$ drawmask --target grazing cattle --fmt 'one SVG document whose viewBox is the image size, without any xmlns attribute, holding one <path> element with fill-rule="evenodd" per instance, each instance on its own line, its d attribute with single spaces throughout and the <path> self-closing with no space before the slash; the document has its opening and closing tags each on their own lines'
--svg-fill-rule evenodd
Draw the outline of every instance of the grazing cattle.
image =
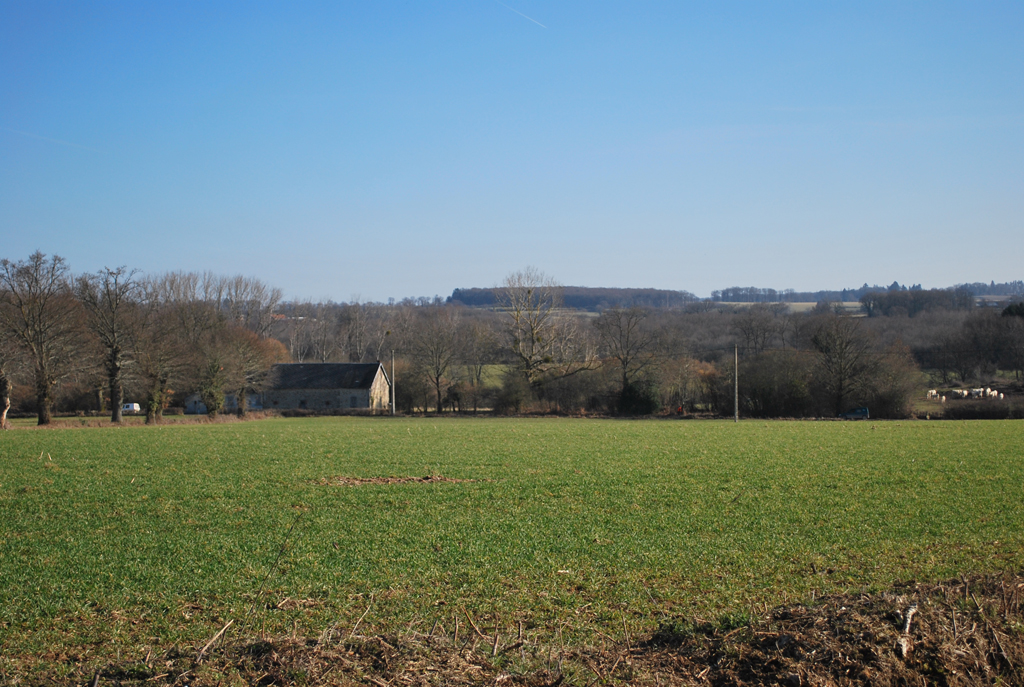
<svg viewBox="0 0 1024 687">
<path fill-rule="evenodd" d="M 933 389 L 927 391 L 927 395 L 926 398 L 930 400 L 938 398 L 938 394 L 937 390 Z"/>
<path fill-rule="evenodd" d="M 999 400 L 1004 400 L 1004 398 L 1005 398 L 1003 393 L 999 393 L 999 397 L 998 395 Z"/>
<path fill-rule="evenodd" d="M 970 398 L 982 398 L 984 394 L 985 390 L 981 388 L 976 388 L 969 391 Z"/>
<path fill-rule="evenodd" d="M 945 395 L 941 396 L 941 403 L 946 403 L 947 399 Z"/>
</svg>

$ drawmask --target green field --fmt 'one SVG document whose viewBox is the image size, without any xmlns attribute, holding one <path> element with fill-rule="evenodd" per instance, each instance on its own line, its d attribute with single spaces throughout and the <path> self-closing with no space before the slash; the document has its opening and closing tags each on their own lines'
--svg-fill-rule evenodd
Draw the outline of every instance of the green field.
<svg viewBox="0 0 1024 687">
<path fill-rule="evenodd" d="M 0 434 L 0 665 L 6 674 L 38 668 L 72 670 L 75 663 L 177 644 L 199 646 L 230 619 L 239 633 L 318 633 L 335 624 L 349 628 L 359 619 L 377 631 L 434 623 L 467 611 L 482 624 L 523 625 L 536 634 L 562 632 L 564 642 L 589 642 L 601 633 L 651 631 L 667 615 L 717 619 L 836 590 L 880 589 L 896 581 L 1020 569 L 1024 560 L 1024 422 L 714 422 L 553 419 L 413 419 L 337 417 L 208 425 L 8 431 Z M 467 481 L 339 486 L 331 478 L 429 475 Z"/>
</svg>

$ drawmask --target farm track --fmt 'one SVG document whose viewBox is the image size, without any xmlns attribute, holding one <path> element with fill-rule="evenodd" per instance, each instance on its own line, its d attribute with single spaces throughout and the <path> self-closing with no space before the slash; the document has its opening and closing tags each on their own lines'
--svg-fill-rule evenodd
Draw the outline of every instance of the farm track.
<svg viewBox="0 0 1024 687">
<path fill-rule="evenodd" d="M 606 637 L 601 646 L 562 647 L 555 635 L 536 640 L 512 627 L 508 635 L 478 626 L 470 616 L 460 629 L 431 627 L 429 633 L 411 630 L 398 635 L 375 635 L 370 628 L 328 628 L 317 637 L 236 638 L 194 647 L 170 647 L 138 662 L 110 660 L 101 666 L 83 665 L 62 677 L 46 671 L 3 675 L 5 684 L 110 685 L 356 685 L 521 685 L 530 686 L 618 684 L 645 685 L 957 685 L 1024 684 L 1024 577 L 1006 575 L 963 578 L 936 585 L 906 583 L 880 594 L 826 596 L 814 602 L 771 609 L 764 617 L 733 625 L 678 618 L 643 636 Z"/>
</svg>

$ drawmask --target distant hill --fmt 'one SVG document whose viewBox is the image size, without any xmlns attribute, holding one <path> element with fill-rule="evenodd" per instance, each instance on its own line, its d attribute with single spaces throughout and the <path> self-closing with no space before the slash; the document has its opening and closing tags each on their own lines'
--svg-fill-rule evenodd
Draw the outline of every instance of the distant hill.
<svg viewBox="0 0 1024 687">
<path fill-rule="evenodd" d="M 746 287 L 734 287 L 712 291 L 709 301 L 735 303 L 770 303 L 777 302 L 800 303 L 817 303 L 822 301 L 845 302 L 856 301 L 868 293 L 879 293 L 894 290 L 922 290 L 920 285 L 906 287 L 894 282 L 891 286 L 870 285 L 866 283 L 858 288 L 849 288 L 840 290 L 796 291 L 792 289 L 778 290 L 770 288 Z"/>
<path fill-rule="evenodd" d="M 867 294 L 925 291 L 920 285 L 904 286 L 895 281 L 888 286 L 862 284 L 860 288 L 799 292 L 789 289 L 782 290 L 754 287 L 734 287 L 712 291 L 710 299 L 702 299 L 687 291 L 680 291 L 638 288 L 563 287 L 563 305 L 567 308 L 590 311 L 599 311 L 607 308 L 639 306 L 651 308 L 664 308 L 679 307 L 700 301 L 732 303 L 771 303 L 776 302 L 799 303 L 830 301 L 850 302 L 859 300 Z M 1003 283 L 991 282 L 987 284 L 982 282 L 955 285 L 944 290 L 976 296 L 1024 297 L 1024 281 L 1017 280 Z M 454 290 L 446 302 L 459 303 L 472 307 L 494 307 L 498 301 L 496 288 L 468 288 Z"/>
<path fill-rule="evenodd" d="M 872 294 L 895 292 L 911 292 L 924 291 L 921 285 L 904 286 L 894 281 L 891 285 L 885 286 L 864 284 L 858 288 L 838 290 L 825 290 L 809 292 L 798 292 L 791 289 L 779 291 L 768 288 L 746 287 L 733 287 L 726 289 L 713 291 L 710 300 L 720 302 L 752 303 L 763 302 L 806 302 L 835 301 L 846 302 L 857 301 L 867 294 Z M 975 296 L 1015 296 L 1024 295 L 1024 281 L 1018 280 L 1004 283 L 983 283 L 959 284 L 941 290 L 967 292 Z"/>
<path fill-rule="evenodd" d="M 1024 296 L 1024 281 L 1017 280 L 1012 282 L 1000 283 L 996 283 L 993 281 L 987 284 L 981 282 L 960 284 L 955 287 L 969 291 L 976 296 Z"/>
<path fill-rule="evenodd" d="M 662 290 L 650 288 L 598 288 L 569 286 L 562 288 L 563 305 L 568 308 L 581 310 L 596 311 L 614 307 L 628 307 L 637 306 L 653 308 L 663 308 L 678 307 L 701 300 L 692 293 L 685 291 Z M 500 289 L 488 288 L 471 288 L 469 289 L 455 289 L 447 301 L 473 307 L 491 307 L 498 304 L 497 293 Z"/>
</svg>

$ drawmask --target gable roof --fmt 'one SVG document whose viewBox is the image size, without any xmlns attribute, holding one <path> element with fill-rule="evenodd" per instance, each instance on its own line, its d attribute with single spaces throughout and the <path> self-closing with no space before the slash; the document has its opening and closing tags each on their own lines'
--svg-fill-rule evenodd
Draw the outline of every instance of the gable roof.
<svg viewBox="0 0 1024 687">
<path fill-rule="evenodd" d="M 267 389 L 370 389 L 378 372 L 382 367 L 378 361 L 374 363 L 307 363 L 277 364 L 272 366 L 267 382 Z"/>
</svg>

